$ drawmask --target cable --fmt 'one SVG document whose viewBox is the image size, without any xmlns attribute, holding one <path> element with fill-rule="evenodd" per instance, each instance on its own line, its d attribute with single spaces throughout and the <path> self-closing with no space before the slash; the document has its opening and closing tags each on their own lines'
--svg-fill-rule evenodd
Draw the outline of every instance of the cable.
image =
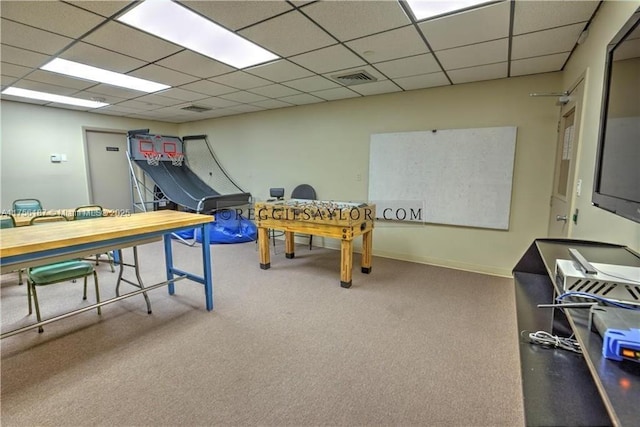
<svg viewBox="0 0 640 427">
<path fill-rule="evenodd" d="M 529 332 L 528 335 L 529 341 L 533 344 L 540 345 L 546 347 L 551 347 L 582 354 L 582 351 L 579 342 L 571 337 L 560 337 L 549 333 L 545 331 L 538 331 L 536 332 Z M 520 334 L 526 333 L 528 331 L 524 331 Z"/>
<path fill-rule="evenodd" d="M 615 301 L 611 299 L 584 292 L 577 292 L 573 291 L 571 292 L 567 292 L 556 297 L 556 300 L 560 302 L 565 298 L 570 297 L 578 297 L 595 300 L 601 302 L 617 307 L 626 309 L 635 310 L 640 310 L 640 306 L 630 304 L 626 304 Z"/>
</svg>

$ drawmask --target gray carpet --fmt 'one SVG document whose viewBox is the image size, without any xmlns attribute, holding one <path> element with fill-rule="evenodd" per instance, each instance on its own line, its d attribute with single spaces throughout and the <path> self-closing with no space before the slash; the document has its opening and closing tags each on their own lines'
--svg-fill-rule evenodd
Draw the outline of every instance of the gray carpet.
<svg viewBox="0 0 640 427">
<path fill-rule="evenodd" d="M 2 425 L 103 426 L 168 426 L 231 425 L 235 426 L 332 425 L 367 426 L 519 426 L 524 424 L 515 317 L 513 280 L 375 257 L 371 275 L 361 274 L 356 253 L 352 289 L 339 287 L 339 251 L 298 246 L 295 260 L 285 259 L 281 246 L 273 257 L 271 270 L 260 270 L 255 243 L 212 246 L 215 305 L 213 312 L 206 312 L 202 286 L 185 280 L 176 284 L 176 295 L 170 297 L 164 288 L 149 292 L 154 312 L 148 316 L 141 295 L 103 307 L 102 317 L 92 311 L 47 325 L 42 335 L 33 330 L 3 340 L 1 373 Z M 2 275 L 2 331 L 6 332 L 33 321 L 35 316 L 27 316 L 26 286 L 17 286 L 17 274 Z M 42 287 L 39 295 L 44 318 L 83 305 L 81 282 Z M 143 280 L 149 285 L 163 280 L 164 268 L 161 243 L 140 247 Z M 200 271 L 200 249 L 175 244 L 175 266 Z M 116 275 L 104 263 L 98 268 L 103 300 L 113 294 Z M 89 301 L 95 297 L 90 286 Z"/>
</svg>

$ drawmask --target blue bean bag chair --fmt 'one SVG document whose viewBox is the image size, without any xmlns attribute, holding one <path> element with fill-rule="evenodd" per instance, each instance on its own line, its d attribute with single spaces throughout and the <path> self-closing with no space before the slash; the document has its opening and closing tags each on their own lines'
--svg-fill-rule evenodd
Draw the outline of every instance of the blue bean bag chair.
<svg viewBox="0 0 640 427">
<path fill-rule="evenodd" d="M 215 213 L 215 221 L 211 223 L 209 236 L 211 244 L 220 244 L 241 243 L 253 241 L 257 240 L 257 227 L 252 221 L 231 210 L 222 210 Z M 174 233 L 187 241 L 195 237 L 197 242 L 202 243 L 201 228 L 197 228 Z"/>
</svg>

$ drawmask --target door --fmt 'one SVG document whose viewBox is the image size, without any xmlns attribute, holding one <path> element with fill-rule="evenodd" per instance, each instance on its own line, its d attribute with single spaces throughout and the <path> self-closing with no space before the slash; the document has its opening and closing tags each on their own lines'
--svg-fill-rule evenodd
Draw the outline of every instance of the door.
<svg viewBox="0 0 640 427">
<path fill-rule="evenodd" d="M 553 188 L 550 201 L 551 206 L 548 230 L 548 237 L 570 237 L 571 223 L 574 219 L 572 206 L 573 202 L 575 171 L 577 152 L 580 110 L 582 95 L 583 80 L 582 79 L 569 95 L 568 100 L 561 107 L 558 130 Z M 561 103 L 565 97 L 560 97 Z M 577 220 L 577 213 L 575 219 Z"/>
<path fill-rule="evenodd" d="M 125 132 L 120 132 L 85 130 L 85 134 L 87 150 L 87 161 L 90 191 L 90 201 L 107 209 L 127 209 L 132 210 L 132 203 L 130 174 L 127 156 L 127 137 Z"/>
</svg>

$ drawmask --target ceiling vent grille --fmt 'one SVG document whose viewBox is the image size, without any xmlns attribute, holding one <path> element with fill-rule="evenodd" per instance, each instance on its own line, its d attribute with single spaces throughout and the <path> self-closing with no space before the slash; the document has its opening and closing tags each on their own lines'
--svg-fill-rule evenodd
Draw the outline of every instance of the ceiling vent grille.
<svg viewBox="0 0 640 427">
<path fill-rule="evenodd" d="M 350 74 L 336 75 L 332 76 L 333 79 L 346 86 L 368 83 L 377 81 L 377 79 L 370 74 L 363 70 L 358 71 L 349 73 Z"/>
<path fill-rule="evenodd" d="M 183 110 L 201 113 L 206 111 L 210 111 L 213 109 L 212 108 L 201 106 L 194 105 L 191 105 L 181 108 Z"/>
</svg>

